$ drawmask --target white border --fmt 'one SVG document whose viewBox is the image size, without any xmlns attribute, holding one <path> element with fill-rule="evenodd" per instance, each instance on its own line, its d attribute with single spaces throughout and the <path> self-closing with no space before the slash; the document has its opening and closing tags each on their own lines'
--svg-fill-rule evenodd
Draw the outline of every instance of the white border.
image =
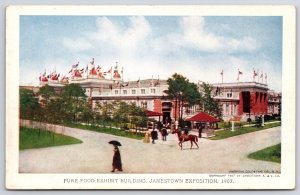
<svg viewBox="0 0 300 195">
<path fill-rule="evenodd" d="M 171 6 L 166 6 L 10 6 L 7 8 L 6 33 L 6 130 L 6 187 L 9 189 L 291 189 L 295 188 L 295 82 L 295 50 L 295 7 L 283 5 L 279 6 L 209 6 L 189 5 Z M 18 100 L 19 81 L 16 77 L 19 71 L 19 15 L 101 15 L 105 16 L 112 15 L 151 15 L 180 16 L 196 15 L 207 16 L 283 16 L 283 58 L 282 77 L 283 81 L 282 94 L 282 114 L 283 118 L 282 125 L 282 152 L 281 175 L 279 178 L 273 178 L 267 177 L 263 178 L 241 177 L 241 179 L 235 179 L 235 183 L 231 184 L 210 184 L 206 183 L 200 184 L 189 184 L 185 183 L 179 184 L 127 184 L 123 183 L 87 184 L 64 184 L 62 179 L 69 178 L 91 178 L 95 179 L 102 178 L 135 178 L 135 179 L 148 177 L 155 178 L 193 178 L 212 179 L 208 174 L 124 174 L 120 175 L 102 174 L 18 174 L 19 151 L 18 146 Z M 17 74 L 9 74 L 13 72 Z"/>
</svg>

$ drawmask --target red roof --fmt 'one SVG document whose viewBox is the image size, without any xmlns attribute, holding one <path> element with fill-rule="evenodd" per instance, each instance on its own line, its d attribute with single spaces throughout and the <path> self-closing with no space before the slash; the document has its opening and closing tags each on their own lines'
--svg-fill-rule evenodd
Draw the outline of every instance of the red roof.
<svg viewBox="0 0 300 195">
<path fill-rule="evenodd" d="M 190 118 L 186 119 L 186 121 L 190 121 L 205 122 L 209 122 L 211 123 L 220 121 L 218 119 L 204 112 L 201 112 L 197 114 Z"/>
<path fill-rule="evenodd" d="M 158 116 L 162 116 L 162 113 L 160 113 L 152 111 L 147 110 L 146 113 L 148 117 Z"/>
</svg>

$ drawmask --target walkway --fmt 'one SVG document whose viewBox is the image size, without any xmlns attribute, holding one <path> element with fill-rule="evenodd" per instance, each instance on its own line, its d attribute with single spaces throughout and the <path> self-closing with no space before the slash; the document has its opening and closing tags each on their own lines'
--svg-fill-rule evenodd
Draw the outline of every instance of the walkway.
<svg viewBox="0 0 300 195">
<path fill-rule="evenodd" d="M 123 144 L 120 148 L 124 171 L 123 173 L 227 173 L 231 171 L 259 170 L 280 171 L 280 164 L 269 162 L 248 159 L 247 154 L 281 142 L 281 127 L 277 127 L 269 129 L 233 137 L 227 139 L 214 141 L 206 139 L 200 139 L 198 144 L 200 148 L 189 150 L 190 143 L 186 142 L 183 144 L 184 150 L 180 151 L 176 135 L 169 134 L 166 143 L 159 139 L 156 144 L 146 144 L 142 141 L 84 130 L 75 129 L 66 127 L 63 134 L 78 138 L 84 142 L 81 144 L 20 151 L 19 166 L 20 173 L 109 173 L 111 169 L 111 165 L 113 153 L 113 146 L 107 143 L 114 138 L 118 140 Z"/>
</svg>

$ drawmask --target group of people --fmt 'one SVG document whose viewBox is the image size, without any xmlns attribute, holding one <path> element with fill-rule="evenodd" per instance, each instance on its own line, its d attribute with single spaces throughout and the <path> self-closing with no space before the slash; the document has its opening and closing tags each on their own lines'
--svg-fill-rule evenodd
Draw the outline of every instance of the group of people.
<svg viewBox="0 0 300 195">
<path fill-rule="evenodd" d="M 155 140 L 159 140 L 158 139 L 159 132 L 161 134 L 163 142 L 164 141 L 168 140 L 167 139 L 168 133 L 168 129 L 170 129 L 170 125 L 169 124 L 163 125 L 160 123 L 158 123 L 153 126 L 152 130 L 151 130 L 147 132 L 146 132 L 144 140 L 145 143 L 150 143 L 150 139 L 152 140 L 151 143 L 154 144 L 155 144 Z"/>
</svg>

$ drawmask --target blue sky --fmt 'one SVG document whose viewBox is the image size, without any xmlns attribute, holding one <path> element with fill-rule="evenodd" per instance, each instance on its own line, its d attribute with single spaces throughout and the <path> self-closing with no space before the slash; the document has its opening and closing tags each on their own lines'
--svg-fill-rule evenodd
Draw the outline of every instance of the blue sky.
<svg viewBox="0 0 300 195">
<path fill-rule="evenodd" d="M 267 74 L 267 80 L 270 89 L 281 91 L 281 79 L 282 65 L 282 17 L 202 17 L 132 16 L 20 16 L 20 85 L 38 84 L 38 76 L 46 70 L 48 74 L 55 69 L 63 75 L 68 72 L 72 64 L 79 62 L 82 68 L 94 58 L 97 65 L 101 66 L 103 71 L 107 70 L 118 61 L 120 67 L 124 67 L 124 76 L 125 80 L 147 79 L 152 77 L 166 79 L 176 72 L 185 76 L 193 82 L 203 81 L 212 83 L 221 82 L 220 72 L 224 69 L 224 82 L 236 82 L 238 69 L 243 72 L 240 81 L 252 81 L 253 69 Z"/>
</svg>

